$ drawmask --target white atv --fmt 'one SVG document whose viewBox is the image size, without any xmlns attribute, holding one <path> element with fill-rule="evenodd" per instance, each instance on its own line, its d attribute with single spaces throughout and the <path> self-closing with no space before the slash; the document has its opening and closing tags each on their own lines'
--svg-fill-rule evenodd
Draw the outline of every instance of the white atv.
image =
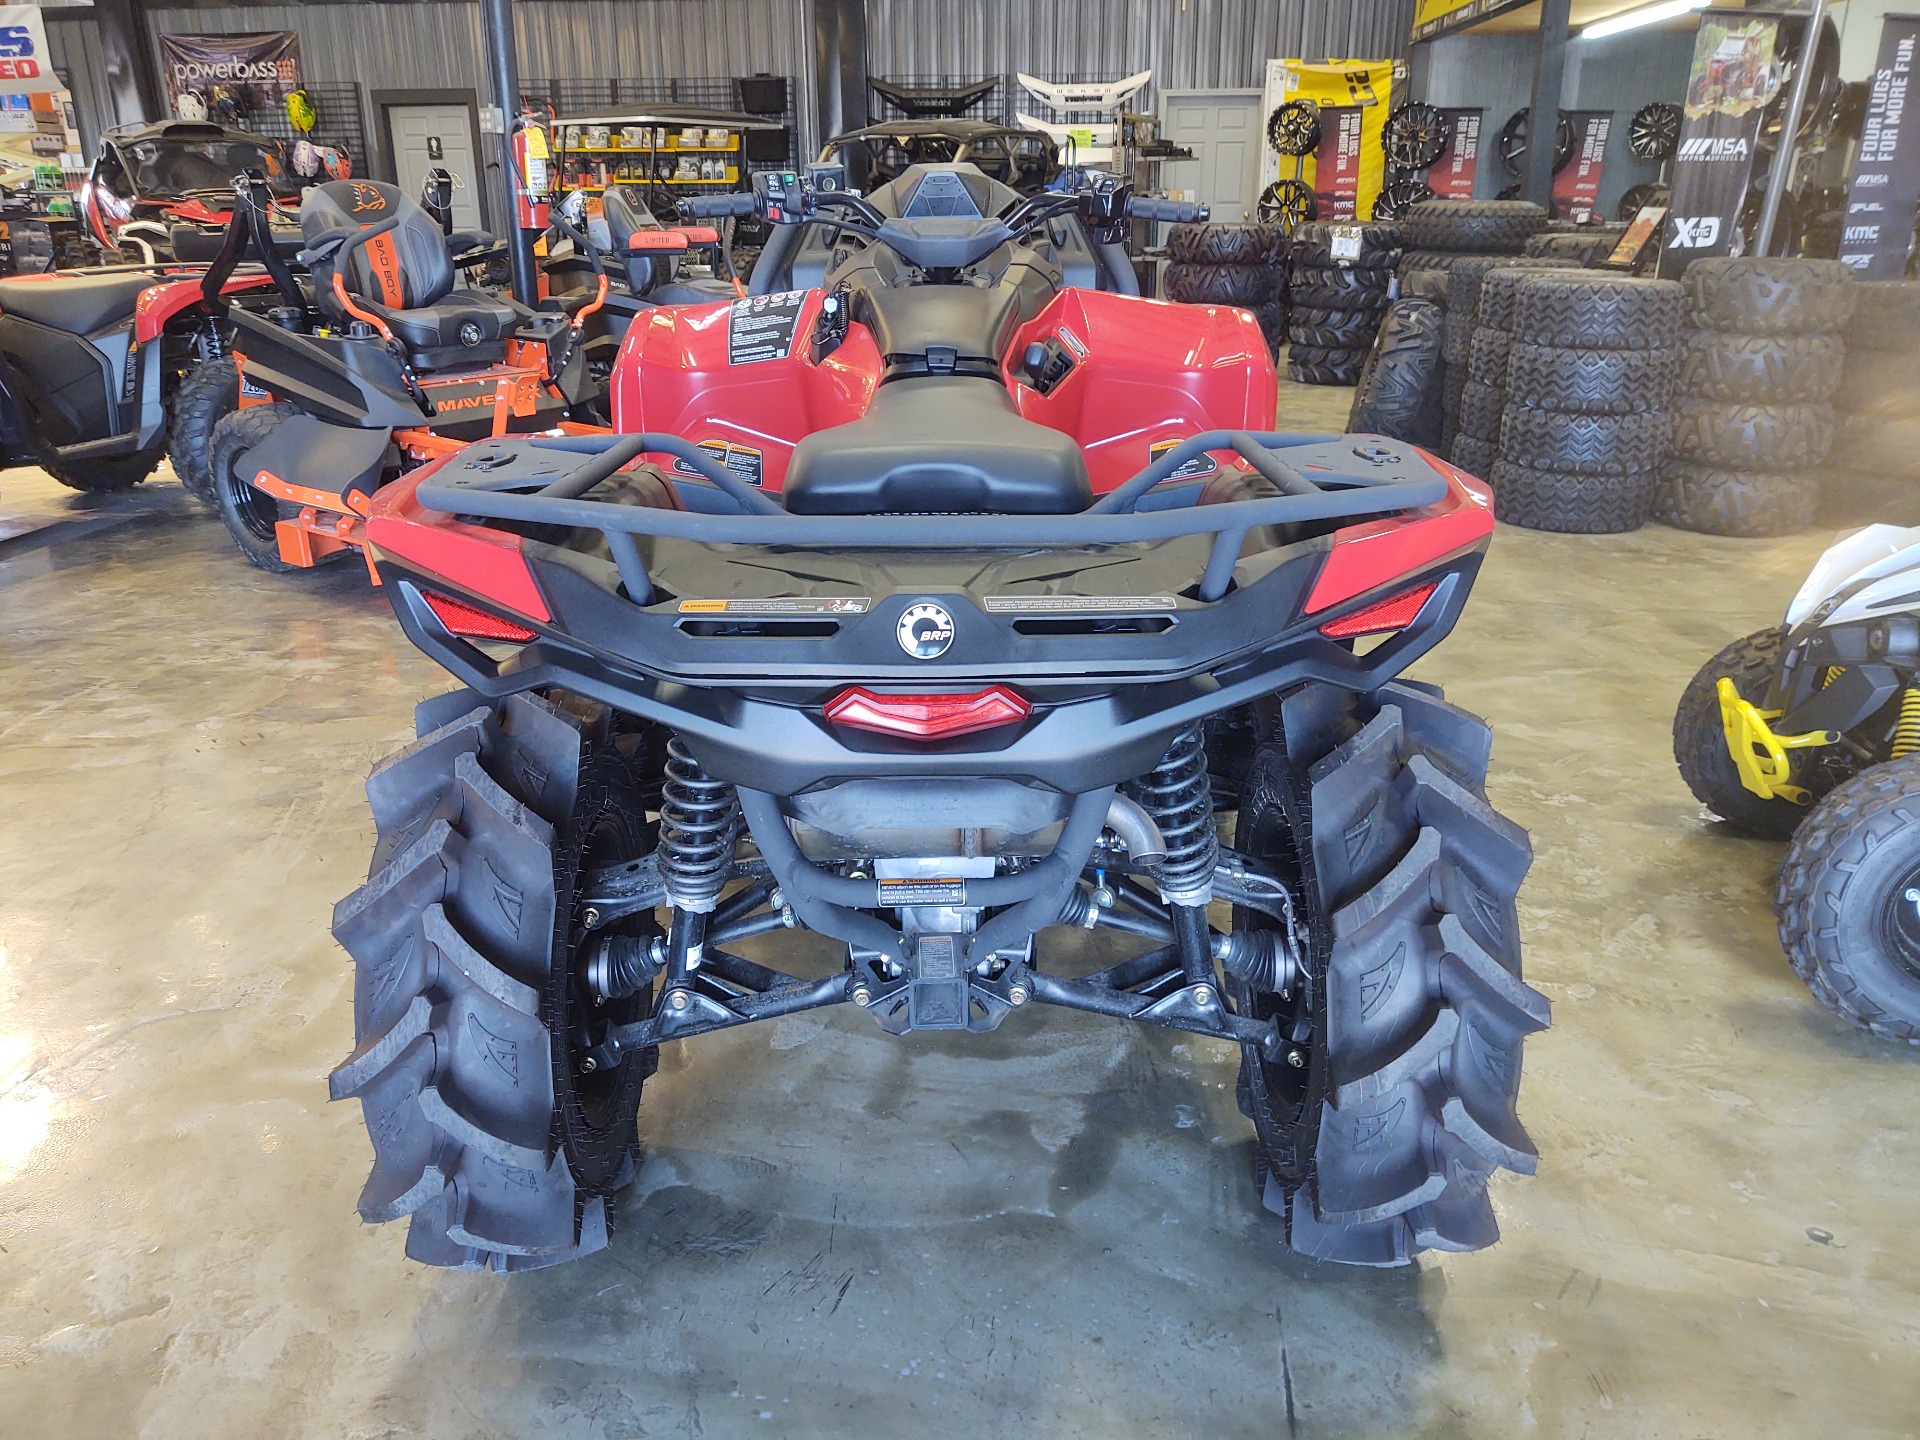
<svg viewBox="0 0 1920 1440">
<path fill-rule="evenodd" d="M 1784 625 L 1757 632 L 1724 648 L 1701 669 L 1682 697 L 1674 722 L 1674 755 L 1688 787 L 1714 812 L 1749 834 L 1792 839 L 1775 891 L 1779 933 L 1789 960 L 1818 1000 L 1843 1019 L 1888 1040 L 1920 1045 L 1920 529 L 1876 524 L 1842 539 L 1824 554 L 1787 608 Z"/>
</svg>

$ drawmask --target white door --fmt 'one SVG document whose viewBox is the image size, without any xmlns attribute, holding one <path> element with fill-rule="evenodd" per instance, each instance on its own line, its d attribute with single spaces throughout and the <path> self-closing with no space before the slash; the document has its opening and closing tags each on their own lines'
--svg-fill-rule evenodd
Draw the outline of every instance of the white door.
<svg viewBox="0 0 1920 1440">
<path fill-rule="evenodd" d="M 1213 221 L 1237 222 L 1251 215 L 1257 196 L 1261 144 L 1260 92 L 1256 90 L 1168 91 L 1162 96 L 1163 138 L 1192 151 L 1194 159 L 1162 162 L 1160 182 L 1165 190 L 1192 190 L 1198 202 L 1209 205 Z"/>
<path fill-rule="evenodd" d="M 404 194 L 418 201 L 430 169 L 443 168 L 454 176 L 453 225 L 456 230 L 483 230 L 479 188 L 484 176 L 474 151 L 472 110 L 461 104 L 390 105 L 388 113 L 392 136 L 397 183 Z"/>
</svg>

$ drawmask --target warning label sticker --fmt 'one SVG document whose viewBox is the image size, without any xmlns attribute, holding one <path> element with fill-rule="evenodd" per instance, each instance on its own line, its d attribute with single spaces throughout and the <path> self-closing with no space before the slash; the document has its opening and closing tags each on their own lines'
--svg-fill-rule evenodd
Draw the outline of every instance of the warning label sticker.
<svg viewBox="0 0 1920 1440">
<path fill-rule="evenodd" d="M 988 613 L 1052 614 L 1161 612 L 1179 608 L 1176 597 L 1168 595 L 1133 596 L 1100 596 L 1056 595 L 1040 596 L 1002 595 L 986 597 L 982 603 Z"/>
<path fill-rule="evenodd" d="M 746 483 L 758 487 L 763 486 L 764 468 L 764 456 L 761 450 L 747 445 L 721 440 L 698 441 L 698 448 L 708 453 L 736 477 Z M 675 456 L 671 469 L 674 474 L 691 477 L 701 477 L 701 471 L 684 458 Z"/>
<path fill-rule="evenodd" d="M 962 878 L 920 878 L 922 879 L 881 880 L 878 885 L 878 902 L 883 907 L 926 905 L 964 906 L 966 902 L 966 881 Z"/>
<path fill-rule="evenodd" d="M 716 614 L 764 617 L 863 614 L 871 607 L 870 597 L 758 597 L 727 599 L 683 599 L 677 605 L 681 614 Z"/>
<path fill-rule="evenodd" d="M 787 358 L 792 352 L 800 313 L 805 303 L 808 291 L 794 291 L 736 299 L 730 307 L 728 334 L 729 364 L 737 366 Z"/>
<path fill-rule="evenodd" d="M 1210 453 L 1202 453 L 1191 458 L 1176 468 L 1168 478 L 1173 479 L 1193 478 L 1214 473 L 1218 470 L 1218 463 Z M 1149 461 L 1156 460 L 1186 441 L 1182 439 L 1171 439 L 1152 443 L 1149 448 Z"/>
</svg>

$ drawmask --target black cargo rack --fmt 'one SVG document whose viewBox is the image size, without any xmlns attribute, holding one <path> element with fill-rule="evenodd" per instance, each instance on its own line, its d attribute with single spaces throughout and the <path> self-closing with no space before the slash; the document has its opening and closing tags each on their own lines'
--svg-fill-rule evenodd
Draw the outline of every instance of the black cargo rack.
<svg viewBox="0 0 1920 1440">
<path fill-rule="evenodd" d="M 1409 447 L 1365 437 L 1215 430 L 1186 438 L 1083 512 L 1055 515 L 795 515 L 685 438 L 668 434 L 544 437 L 478 442 L 447 461 L 414 492 L 420 504 L 449 514 L 597 531 L 604 535 L 630 601 L 649 604 L 654 589 L 634 537 L 647 536 L 716 544 L 845 549 L 1012 549 L 1134 544 L 1206 534 L 1215 536 L 1196 594 L 1205 603 L 1224 597 L 1248 534 L 1254 529 L 1407 512 L 1436 504 L 1447 494 L 1447 481 L 1436 473 L 1408 479 L 1405 468 L 1421 463 Z M 1282 492 L 1276 496 L 1203 506 L 1193 503 L 1142 507 L 1150 492 L 1200 456 L 1230 449 Z M 675 477 L 686 511 L 594 501 L 587 494 L 626 466 L 649 454 L 669 454 L 709 483 Z M 1352 441 L 1352 456 L 1375 474 L 1313 465 L 1314 479 L 1286 461 L 1284 452 Z"/>
</svg>

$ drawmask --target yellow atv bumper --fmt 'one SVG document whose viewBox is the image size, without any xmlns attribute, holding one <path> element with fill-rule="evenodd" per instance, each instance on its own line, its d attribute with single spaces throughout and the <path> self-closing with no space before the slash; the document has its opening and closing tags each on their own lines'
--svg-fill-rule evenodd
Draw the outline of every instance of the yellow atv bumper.
<svg viewBox="0 0 1920 1440">
<path fill-rule="evenodd" d="M 1779 799 L 1806 806 L 1813 798 L 1806 788 L 1791 784 L 1791 761 L 1787 751 L 1836 743 L 1839 737 L 1831 731 L 1817 731 L 1794 735 L 1777 735 L 1770 723 L 1781 718 L 1782 711 L 1762 711 L 1738 694 L 1731 679 L 1720 678 L 1716 688 L 1730 754 L 1743 787 L 1764 800 Z"/>
</svg>

